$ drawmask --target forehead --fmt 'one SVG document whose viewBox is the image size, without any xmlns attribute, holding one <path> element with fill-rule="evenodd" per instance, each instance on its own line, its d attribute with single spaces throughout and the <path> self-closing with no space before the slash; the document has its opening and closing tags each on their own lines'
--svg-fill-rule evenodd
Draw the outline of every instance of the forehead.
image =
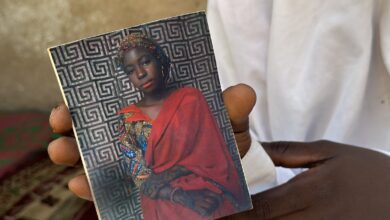
<svg viewBox="0 0 390 220">
<path fill-rule="evenodd" d="M 141 58 L 148 55 L 152 55 L 150 51 L 145 48 L 140 47 L 136 47 L 126 51 L 123 56 L 124 62 L 125 64 L 133 62 L 136 62 Z"/>
</svg>

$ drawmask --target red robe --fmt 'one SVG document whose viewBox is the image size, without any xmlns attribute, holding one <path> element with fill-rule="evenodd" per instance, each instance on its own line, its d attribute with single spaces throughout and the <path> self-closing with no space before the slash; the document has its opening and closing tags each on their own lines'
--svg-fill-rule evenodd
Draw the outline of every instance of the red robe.
<svg viewBox="0 0 390 220">
<path fill-rule="evenodd" d="M 237 171 L 232 160 L 225 142 L 221 134 L 218 126 L 201 92 L 194 88 L 182 88 L 173 92 L 164 102 L 157 117 L 153 122 L 153 127 L 147 143 L 147 148 L 145 154 L 145 159 L 147 167 L 155 173 L 160 173 L 172 167 L 177 165 L 185 167 L 193 173 L 174 180 L 170 183 L 172 187 L 180 188 L 184 190 L 208 189 L 214 192 L 228 194 L 232 195 L 236 201 L 232 202 L 225 196 L 221 205 L 210 217 L 202 217 L 193 210 L 167 200 L 158 199 L 154 200 L 141 194 L 141 204 L 145 220 L 159 219 L 164 220 L 187 219 L 191 220 L 202 219 L 213 219 L 237 212 L 233 202 L 238 204 L 243 201 L 244 193 L 240 186 Z M 134 110 L 135 104 L 127 108 Z M 121 112 L 126 112 L 125 108 Z M 139 116 L 133 115 L 139 119 Z M 138 109 L 140 114 L 143 113 Z M 148 118 L 145 114 L 144 118 Z M 215 183 L 220 186 L 218 188 Z"/>
</svg>

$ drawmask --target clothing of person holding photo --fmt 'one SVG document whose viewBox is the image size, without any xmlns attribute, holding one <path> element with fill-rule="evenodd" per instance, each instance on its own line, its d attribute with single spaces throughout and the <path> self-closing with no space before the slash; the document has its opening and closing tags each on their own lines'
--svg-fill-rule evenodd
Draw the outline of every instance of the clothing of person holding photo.
<svg viewBox="0 0 390 220">
<path fill-rule="evenodd" d="M 251 194 L 257 194 L 252 198 L 260 219 L 390 219 L 390 92 L 390 0 L 296 0 L 292 1 L 274 0 L 249 0 L 244 2 L 219 0 L 208 0 L 208 21 L 222 86 L 226 87 L 244 82 L 253 88 L 258 96 L 257 102 L 250 116 L 250 130 L 253 145 L 243 159 L 243 164 Z M 262 143 L 268 154 L 260 153 L 258 141 L 271 143 Z M 258 168 L 253 167 L 256 160 L 261 161 Z M 271 163 L 266 163 L 271 158 L 277 168 Z M 263 177 L 254 177 L 262 171 Z"/>
<path fill-rule="evenodd" d="M 204 97 L 198 89 L 189 87 L 173 90 L 166 87 L 170 66 L 169 59 L 160 47 L 154 41 L 139 33 L 132 33 L 124 38 L 119 47 L 119 61 L 124 71 L 128 76 L 132 84 L 142 92 L 143 96 L 141 100 L 120 110 L 122 124 L 120 130 L 120 147 L 125 157 L 128 173 L 140 189 L 142 210 L 145 219 L 212 219 L 237 212 L 244 196 L 243 191 L 240 186 L 237 172 L 221 133 Z"/>
</svg>

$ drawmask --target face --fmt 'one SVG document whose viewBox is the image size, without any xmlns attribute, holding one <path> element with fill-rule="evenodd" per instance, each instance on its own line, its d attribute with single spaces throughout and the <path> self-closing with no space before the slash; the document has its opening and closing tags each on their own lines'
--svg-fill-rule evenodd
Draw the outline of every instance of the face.
<svg viewBox="0 0 390 220">
<path fill-rule="evenodd" d="M 160 62 L 145 48 L 135 48 L 130 50 L 125 54 L 123 59 L 124 71 L 128 75 L 130 80 L 134 86 L 145 93 L 150 93 L 157 92 L 164 87 L 164 83 L 162 74 L 162 70 Z"/>
</svg>

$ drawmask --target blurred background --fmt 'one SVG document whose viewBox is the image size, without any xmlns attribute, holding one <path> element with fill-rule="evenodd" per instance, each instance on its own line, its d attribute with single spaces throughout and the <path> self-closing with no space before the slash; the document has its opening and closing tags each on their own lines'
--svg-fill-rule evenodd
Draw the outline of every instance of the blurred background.
<svg viewBox="0 0 390 220">
<path fill-rule="evenodd" d="M 116 0 L 107 1 L 101 0 L 68 0 L 64 1 L 56 0 L 31 0 L 27 1 L 15 0 L 0 0 L 0 54 L 0 66 L 1 70 L 0 91 L 1 100 L 0 105 L 0 110 L 21 110 L 30 109 L 48 111 L 62 99 L 58 84 L 46 50 L 49 47 L 91 36 L 163 18 L 206 9 L 206 0 L 181 1 L 177 0 L 145 0 L 141 1 L 131 0 L 126 1 Z"/>
<path fill-rule="evenodd" d="M 77 198 L 67 190 L 67 181 L 73 176 L 83 172 L 81 167 L 71 168 L 53 165 L 47 157 L 46 149 L 49 142 L 57 136 L 51 133 L 48 123 L 48 119 L 51 109 L 63 99 L 46 49 L 50 47 L 107 32 L 163 18 L 206 9 L 207 0 L 194 0 L 190 1 L 174 0 L 146 0 L 140 1 L 130 0 L 126 1 L 114 0 L 109 1 L 99 0 L 68 0 L 64 1 L 56 0 L 0 0 L 0 7 L 0 107 L 0 219 L 90 219 L 94 214 L 93 204 Z"/>
</svg>

